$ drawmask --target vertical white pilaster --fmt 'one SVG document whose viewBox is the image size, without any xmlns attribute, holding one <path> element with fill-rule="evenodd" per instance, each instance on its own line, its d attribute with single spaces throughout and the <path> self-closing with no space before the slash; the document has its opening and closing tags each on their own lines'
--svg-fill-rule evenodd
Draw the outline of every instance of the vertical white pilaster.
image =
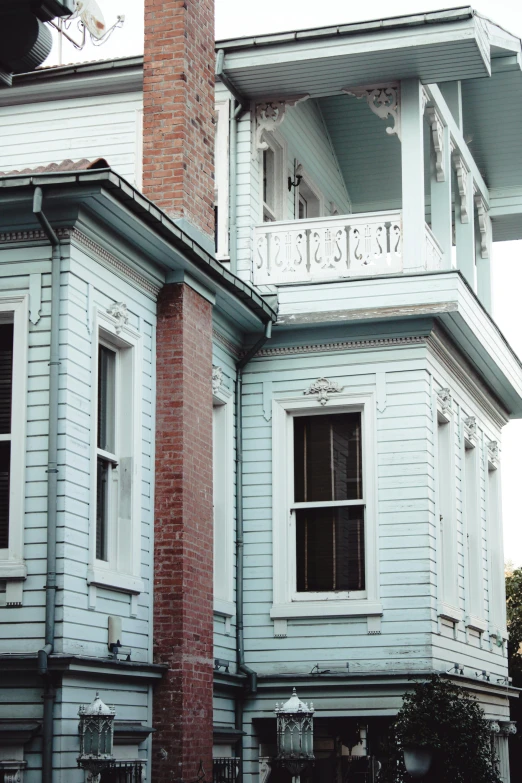
<svg viewBox="0 0 522 783">
<path fill-rule="evenodd" d="M 457 266 L 462 273 L 473 290 L 476 291 L 475 241 L 475 231 L 473 189 L 473 177 L 459 154 L 456 150 L 453 154 L 453 159 L 456 175 L 455 226 Z"/>
<path fill-rule="evenodd" d="M 424 166 L 423 121 L 424 106 L 422 85 L 418 79 L 408 79 L 401 82 L 402 169 L 402 205 L 403 227 L 403 267 L 405 273 L 424 270 L 426 253 L 425 219 Z"/>
<path fill-rule="evenodd" d="M 491 277 L 491 264 L 492 236 L 491 219 L 486 205 L 481 196 L 477 195 L 475 199 L 477 210 L 476 255 L 477 285 L 477 294 L 481 302 L 487 311 L 491 314 L 492 308 Z"/>
<path fill-rule="evenodd" d="M 437 116 L 433 116 L 433 110 L 428 110 L 428 115 L 430 122 L 436 159 L 435 169 L 431 175 L 431 214 L 432 230 L 444 253 L 443 268 L 450 269 L 452 264 L 451 260 L 452 244 L 452 186 L 450 135 L 448 126 L 443 126 L 441 119 Z M 435 135 L 438 139 L 435 147 Z"/>
</svg>

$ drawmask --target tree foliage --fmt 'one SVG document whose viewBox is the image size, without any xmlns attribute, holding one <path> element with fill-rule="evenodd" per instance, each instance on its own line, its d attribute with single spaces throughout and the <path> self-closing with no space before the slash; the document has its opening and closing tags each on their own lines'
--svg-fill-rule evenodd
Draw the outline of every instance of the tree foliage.
<svg viewBox="0 0 522 783">
<path fill-rule="evenodd" d="M 403 749 L 410 746 L 425 746 L 433 749 L 432 769 L 425 780 L 440 783 L 501 783 L 491 747 L 489 723 L 476 699 L 461 687 L 435 674 L 427 682 L 416 684 L 412 692 L 405 695 L 403 705 L 393 726 L 390 753 L 390 762 L 383 768 L 380 779 L 384 783 L 405 783 L 411 779 L 406 773 L 402 758 Z"/>
<path fill-rule="evenodd" d="M 522 655 L 518 653 L 522 640 L 522 568 L 517 568 L 510 571 L 506 574 L 507 625 L 509 634 L 508 649 L 508 657 L 510 674 L 513 679 L 513 684 L 517 687 L 522 687 Z"/>
</svg>

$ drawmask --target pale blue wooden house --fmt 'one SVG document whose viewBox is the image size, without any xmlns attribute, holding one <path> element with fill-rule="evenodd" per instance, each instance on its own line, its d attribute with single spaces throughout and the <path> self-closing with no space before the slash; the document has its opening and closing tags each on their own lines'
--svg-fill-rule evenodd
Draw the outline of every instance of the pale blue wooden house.
<svg viewBox="0 0 522 783">
<path fill-rule="evenodd" d="M 293 688 L 315 707 L 315 764 L 310 781 L 375 781 L 389 726 L 411 684 L 435 672 L 447 674 L 477 696 L 488 717 L 504 783 L 509 781 L 510 698 L 518 697 L 508 678 L 501 505 L 502 429 L 509 419 L 522 417 L 522 365 L 495 324 L 491 280 L 495 241 L 522 239 L 522 53 L 520 40 L 467 7 L 428 14 L 218 42 L 216 100 L 217 261 L 228 278 L 214 315 L 215 651 L 214 751 L 216 775 L 249 783 L 284 780 L 275 765 L 275 703 L 288 698 Z M 59 634 L 67 682 L 61 694 L 60 747 L 69 782 L 84 780 L 74 768 L 77 707 L 96 686 L 118 707 L 122 758 L 148 758 L 153 668 L 148 590 L 152 553 L 147 545 L 154 448 L 150 425 L 143 430 L 142 501 L 147 512 L 126 555 L 133 581 L 116 585 L 94 568 L 83 521 L 71 518 L 62 528 L 63 608 Z M 28 725 L 41 717 L 41 693 L 17 665 L 42 636 L 42 524 L 43 462 L 38 458 L 47 417 L 39 379 L 40 345 L 49 307 L 48 246 L 32 233 L 31 205 L 16 197 L 12 179 L 2 178 L 2 210 L 0 307 L 31 323 L 20 383 L 30 402 L 19 433 L 28 440 L 25 469 L 25 526 L 18 531 L 16 555 L 0 574 L 7 604 L 19 605 L 14 627 L 1 608 L 3 661 L 16 661 L 1 698 L 0 765 L 14 709 L 25 727 L 11 742 L 26 783 L 36 783 L 39 746 Z M 20 75 L 9 95 L 0 92 L 1 171 L 71 159 L 106 157 L 114 171 L 114 199 L 127 208 L 141 182 L 142 63 L 139 57 Z M 60 312 L 71 343 L 71 374 L 60 401 L 69 427 L 59 446 L 72 454 L 63 495 L 84 502 L 86 520 L 90 498 L 78 491 L 77 471 L 87 470 L 86 418 L 93 397 L 84 372 L 94 329 L 115 333 L 119 315 L 110 306 L 127 301 L 126 339 L 142 347 L 142 413 L 154 420 L 153 362 L 157 266 L 146 262 L 159 248 L 153 226 L 142 240 L 144 256 L 134 257 L 125 240 L 117 209 L 97 196 L 95 171 L 75 180 L 75 189 L 96 208 L 104 253 L 93 250 L 92 226 L 75 195 L 77 230 L 66 240 L 70 253 Z M 107 662 L 107 617 L 123 617 L 123 641 L 136 663 L 128 677 L 116 676 Z M 51 202 L 55 225 L 68 224 L 61 200 L 66 181 Z"/>
</svg>

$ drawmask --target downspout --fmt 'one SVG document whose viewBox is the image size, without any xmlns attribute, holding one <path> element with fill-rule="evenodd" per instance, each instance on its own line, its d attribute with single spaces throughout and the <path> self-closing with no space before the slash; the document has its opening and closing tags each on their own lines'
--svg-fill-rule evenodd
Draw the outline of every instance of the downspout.
<svg viewBox="0 0 522 783">
<path fill-rule="evenodd" d="M 264 334 L 236 364 L 235 405 L 236 427 L 236 575 L 236 656 L 238 672 L 246 674 L 248 678 L 248 695 L 255 695 L 257 691 L 257 673 L 245 664 L 244 635 L 244 592 L 243 588 L 244 564 L 244 531 L 243 508 L 243 460 L 242 439 L 243 435 L 242 416 L 242 376 L 244 367 L 257 353 L 271 336 L 272 322 L 266 322 Z M 243 732 L 243 698 L 235 698 L 235 726 L 237 730 Z M 243 759 L 243 737 L 241 733 L 238 743 L 241 775 L 239 780 L 242 780 Z"/>
<path fill-rule="evenodd" d="M 43 211 L 43 193 L 41 187 L 36 187 L 34 192 L 33 211 L 37 218 L 52 247 L 51 290 L 51 313 L 49 379 L 49 425 L 47 487 L 47 562 L 45 620 L 45 642 L 43 648 L 38 651 L 38 672 L 45 682 L 44 690 L 42 760 L 42 783 L 52 783 L 53 765 L 53 738 L 54 730 L 53 721 L 54 705 L 56 693 L 48 670 L 48 657 L 53 652 L 55 639 L 55 613 L 57 584 L 56 575 L 57 501 L 58 467 L 57 463 L 58 451 L 58 393 L 59 371 L 59 318 L 61 250 L 59 238 L 51 226 Z"/>
<path fill-rule="evenodd" d="M 224 50 L 220 49 L 217 54 L 216 65 L 216 76 L 224 85 L 232 95 L 229 123 L 229 242 L 230 270 L 233 274 L 237 274 L 237 147 L 238 121 L 241 115 L 247 111 L 249 107 L 247 101 L 238 91 L 224 69 Z"/>
</svg>

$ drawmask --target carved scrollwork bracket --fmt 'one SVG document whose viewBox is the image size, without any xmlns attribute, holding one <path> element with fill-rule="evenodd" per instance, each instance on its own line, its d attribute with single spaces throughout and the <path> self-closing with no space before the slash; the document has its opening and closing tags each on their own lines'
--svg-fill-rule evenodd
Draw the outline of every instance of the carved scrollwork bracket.
<svg viewBox="0 0 522 783">
<path fill-rule="evenodd" d="M 344 88 L 342 92 L 360 99 L 365 98 L 371 111 L 377 116 L 384 120 L 391 117 L 394 122 L 393 126 L 386 127 L 386 132 L 390 135 L 396 135 L 400 141 L 401 138 L 400 88 L 398 82 L 393 84 L 356 88 Z"/>
<path fill-rule="evenodd" d="M 501 732 L 506 736 L 511 736 L 517 734 L 517 726 L 515 722 L 511 721 L 501 721 L 500 724 Z"/>
<path fill-rule="evenodd" d="M 465 224 L 469 222 L 468 205 L 468 177 L 469 171 L 458 150 L 454 149 L 453 154 L 453 163 L 456 173 L 458 194 L 460 201 L 460 219 L 461 223 Z"/>
<path fill-rule="evenodd" d="M 427 115 L 429 120 L 431 131 L 432 141 L 436 157 L 435 160 L 436 178 L 438 182 L 445 182 L 447 174 L 445 169 L 444 140 L 444 124 L 437 110 L 433 107 L 427 108 Z"/>
<path fill-rule="evenodd" d="M 487 205 L 481 195 L 475 195 L 475 203 L 477 210 L 478 224 L 480 235 L 481 258 L 485 259 L 489 258 L 490 223 Z"/>
<path fill-rule="evenodd" d="M 275 131 L 282 123 L 285 117 L 287 108 L 294 106 L 298 103 L 309 98 L 309 94 L 305 94 L 279 100 L 273 100 L 258 103 L 255 108 L 256 127 L 255 138 L 255 144 L 256 150 L 262 151 L 268 149 L 268 144 L 264 137 L 268 133 Z"/>
<path fill-rule="evenodd" d="M 319 378 L 310 385 L 308 389 L 304 391 L 304 395 L 319 395 L 317 400 L 322 406 L 326 405 L 329 399 L 329 395 L 332 394 L 341 393 L 344 387 L 340 387 L 337 383 L 326 378 Z"/>
</svg>

